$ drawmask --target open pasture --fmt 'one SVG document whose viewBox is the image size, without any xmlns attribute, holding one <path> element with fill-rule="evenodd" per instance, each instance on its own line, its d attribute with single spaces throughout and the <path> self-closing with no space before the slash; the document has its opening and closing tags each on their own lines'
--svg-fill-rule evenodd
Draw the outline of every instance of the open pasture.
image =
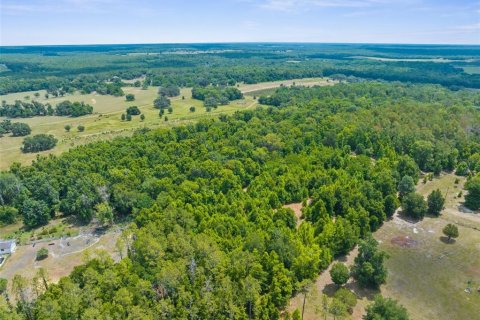
<svg viewBox="0 0 480 320">
<path fill-rule="evenodd" d="M 380 293 L 384 296 L 396 299 L 408 309 L 411 319 L 417 320 L 438 319 L 477 319 L 480 312 L 480 244 L 480 215 L 468 211 L 462 206 L 463 198 L 457 196 L 462 189 L 466 178 L 448 174 L 444 174 L 426 183 L 419 181 L 416 191 L 426 198 L 430 192 L 438 188 L 446 197 L 445 208 L 440 217 L 425 217 L 422 221 L 412 222 L 403 218 L 400 210 L 373 235 L 380 243 L 380 249 L 387 252 L 390 258 L 386 262 L 389 274 L 385 285 L 378 291 L 360 289 L 351 278 L 345 287 L 356 293 L 358 302 L 351 315 L 346 318 L 361 319 L 365 311 L 365 307 L 372 302 L 375 294 Z M 324 318 L 321 312 L 321 293 L 331 297 L 336 289 L 327 270 L 318 276 L 313 287 L 314 293 L 307 297 L 304 320 Z M 443 227 L 449 223 L 457 224 L 460 235 L 455 242 L 448 243 L 442 233 Z M 292 313 L 297 307 L 301 311 L 303 296 L 298 295 L 291 300 L 287 310 Z M 357 253 L 356 248 L 349 255 L 336 259 L 351 266 Z M 469 280 L 471 284 L 471 292 L 466 292 Z"/>
<path fill-rule="evenodd" d="M 0 170 L 6 170 L 14 162 L 29 164 L 40 154 L 59 154 L 74 146 L 124 135 L 132 134 L 136 130 L 143 127 L 154 128 L 185 124 L 202 118 L 217 117 L 221 114 L 231 114 L 237 111 L 255 107 L 258 103 L 252 96 L 262 94 L 266 90 L 273 90 L 282 85 L 288 86 L 293 84 L 309 86 L 318 85 L 334 85 L 335 81 L 324 78 L 310 78 L 282 81 L 277 81 L 248 85 L 240 85 L 239 89 L 245 94 L 245 99 L 233 101 L 228 105 L 221 106 L 208 112 L 201 101 L 191 98 L 191 88 L 182 88 L 179 96 L 171 99 L 173 110 L 172 114 L 164 112 L 169 121 L 159 117 L 159 110 L 153 107 L 153 102 L 157 95 L 158 87 L 150 87 L 146 90 L 134 87 L 123 87 L 125 94 L 131 93 L 135 95 L 135 101 L 127 102 L 124 97 L 116 97 L 109 95 L 101 95 L 94 93 L 82 95 L 78 92 L 55 98 L 51 97 L 45 98 L 46 91 L 42 90 L 9 94 L 0 96 L 0 100 L 4 100 L 11 104 L 16 100 L 32 99 L 44 103 L 48 102 L 54 105 L 65 100 L 75 101 L 88 103 L 94 107 L 93 114 L 75 118 L 52 116 L 12 119 L 13 122 L 25 122 L 32 128 L 32 135 L 43 133 L 54 135 L 59 141 L 54 149 L 38 153 L 23 154 L 20 149 L 24 137 L 14 137 L 6 136 L 0 139 Z M 139 116 L 133 116 L 132 121 L 121 121 L 121 115 L 130 106 L 138 106 L 146 120 L 141 121 Z M 85 132 L 78 132 L 77 127 L 82 124 L 85 128 Z M 68 132 L 64 129 L 65 125 L 71 125 L 72 129 Z M 195 106 L 195 112 L 190 111 L 191 106 Z M 34 95 L 36 91 L 40 94 L 37 99 Z"/>
</svg>

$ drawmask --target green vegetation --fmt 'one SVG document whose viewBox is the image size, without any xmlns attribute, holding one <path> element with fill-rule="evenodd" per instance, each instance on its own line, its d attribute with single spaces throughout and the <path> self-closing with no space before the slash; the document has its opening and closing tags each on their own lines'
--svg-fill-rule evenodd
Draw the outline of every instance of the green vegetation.
<svg viewBox="0 0 480 320">
<path fill-rule="evenodd" d="M 90 114 L 93 112 L 93 107 L 89 105 L 82 102 L 81 103 L 77 102 L 73 102 L 73 103 L 67 100 L 60 103 L 56 106 L 55 114 L 59 116 L 68 116 L 77 117 L 85 115 Z"/>
<path fill-rule="evenodd" d="M 192 98 L 204 101 L 204 105 L 207 107 L 216 107 L 219 105 L 227 105 L 231 101 L 243 98 L 243 95 L 239 89 L 235 87 L 211 87 L 196 87 L 192 89 Z"/>
<path fill-rule="evenodd" d="M 408 317 L 407 311 L 404 307 L 400 305 L 394 300 L 377 295 L 373 304 L 369 305 L 366 310 L 367 312 L 364 318 L 366 320 L 380 320 L 378 319 L 387 320 L 409 320 L 409 315 Z"/>
<path fill-rule="evenodd" d="M 336 285 L 341 286 L 347 283 L 348 280 L 350 276 L 350 273 L 346 265 L 342 263 L 335 263 L 330 270 L 330 273 L 332 280 Z"/>
<path fill-rule="evenodd" d="M 354 277 L 358 281 L 361 286 L 371 288 L 377 288 L 386 282 L 387 274 L 387 270 L 383 262 L 389 257 L 386 253 L 378 250 L 378 244 L 376 240 L 371 237 L 369 237 L 365 240 L 360 241 L 359 248 L 359 254 L 355 259 L 355 263 L 352 269 L 352 273 Z"/>
<path fill-rule="evenodd" d="M 412 192 L 403 197 L 402 204 L 403 213 L 408 217 L 419 220 L 423 218 L 426 214 L 428 210 L 427 202 L 425 200 L 423 196 L 416 193 Z"/>
<path fill-rule="evenodd" d="M 442 230 L 444 235 L 447 236 L 449 242 L 452 238 L 456 238 L 459 236 L 459 232 L 457 226 L 453 224 L 447 224 Z"/>
<path fill-rule="evenodd" d="M 339 288 L 335 293 L 334 295 L 332 304 L 336 304 L 340 303 L 343 304 L 350 314 L 352 312 L 353 307 L 355 307 L 357 303 L 357 299 L 354 293 L 349 290 L 345 288 Z M 343 309 L 342 307 L 339 308 Z"/>
<path fill-rule="evenodd" d="M 191 54 L 181 55 L 177 54 L 178 45 L 151 45 L 126 45 L 60 46 L 15 47 L 2 49 L 0 64 L 6 66 L 0 73 L 0 94 L 29 91 L 47 90 L 50 97 L 62 96 L 77 90 L 87 94 L 95 91 L 101 94 L 120 96 L 124 94 L 122 86 L 126 85 L 137 87 L 146 85 L 191 87 L 213 85 L 234 85 L 238 83 L 253 83 L 311 77 L 331 76 L 343 80 L 353 81 L 359 78 L 441 84 L 456 89 L 463 87 L 480 88 L 480 75 L 476 73 L 469 74 L 463 71 L 478 68 L 476 61 L 479 52 L 469 46 L 439 46 L 429 45 L 409 47 L 399 45 L 273 44 L 269 45 L 245 44 L 181 44 L 181 50 Z M 432 59 L 441 56 L 450 58 L 442 63 L 437 63 Z M 122 83 L 122 79 L 135 81 Z M 418 59 L 405 59 L 413 56 Z M 458 60 L 462 60 L 460 68 Z M 298 63 L 288 63 L 293 60 Z"/>
<path fill-rule="evenodd" d="M 399 196 L 401 200 L 405 195 L 406 195 L 415 191 L 415 183 L 412 177 L 407 175 L 404 175 L 398 186 Z"/>
<path fill-rule="evenodd" d="M 55 108 L 49 103 L 44 104 L 37 101 L 28 102 L 16 100 L 14 104 L 7 104 L 4 99 L 0 108 L 0 116 L 3 116 L 13 118 L 26 118 L 34 116 L 51 116 L 55 115 L 60 116 L 66 116 L 77 117 L 93 113 L 93 107 L 83 102 L 71 102 L 67 100 L 58 103 Z"/>
<path fill-rule="evenodd" d="M 31 133 L 31 129 L 29 125 L 25 123 L 23 123 L 17 122 L 13 123 L 9 120 L 3 120 L 0 124 L 0 137 L 1 137 L 6 134 L 11 133 L 12 138 L 13 137 L 19 137 L 28 135 Z"/>
<path fill-rule="evenodd" d="M 133 94 L 126 94 L 125 96 L 125 100 L 128 101 L 134 101 L 135 99 L 135 95 Z"/>
<path fill-rule="evenodd" d="M 47 258 L 49 253 L 47 248 L 42 248 L 38 250 L 36 256 L 36 260 L 42 260 Z"/>
<path fill-rule="evenodd" d="M 22 151 L 25 153 L 38 152 L 48 150 L 54 148 L 58 140 L 52 135 L 40 134 L 36 135 L 32 136 L 34 137 L 28 137 L 24 139 L 23 144 Z"/>
<path fill-rule="evenodd" d="M 172 85 L 168 85 L 168 86 L 159 88 L 158 93 L 160 96 L 169 97 L 175 97 L 180 95 L 180 89 L 178 86 Z"/>
<path fill-rule="evenodd" d="M 154 100 L 154 107 L 161 110 L 166 108 L 170 106 L 171 105 L 171 101 L 166 96 L 162 95 L 158 97 L 158 98 Z"/>
<path fill-rule="evenodd" d="M 129 96 L 111 100 L 122 102 L 108 114 L 85 115 L 79 122 L 58 123 L 63 138 L 81 134 L 88 125 L 88 132 L 111 122 L 122 130 L 143 128 L 132 134 L 75 147 L 58 156 L 39 156 L 30 167 L 14 163 L 8 172 L 0 174 L 0 222 L 9 223 L 22 219 L 26 229 L 47 225 L 57 216 L 87 224 L 95 220 L 105 228 L 122 219 L 130 222 L 120 237 L 126 253 L 118 263 L 106 255 L 95 256 L 56 284 L 32 285 L 20 276 L 11 281 L 18 308 L 5 310 L 29 319 L 112 318 L 227 319 L 278 319 L 292 295 L 300 293 L 305 301 L 311 290 L 312 280 L 336 258 L 360 247 L 351 272 L 362 287 L 377 289 L 387 281 L 386 254 L 372 236 L 399 207 L 398 190 L 405 215 L 419 219 L 428 212 L 438 215 L 446 203 L 439 190 L 431 193 L 427 201 L 414 191 L 421 169 L 439 177 L 442 171 L 477 171 L 480 140 L 474 133 L 480 120 L 477 108 L 480 93 L 469 90 L 460 90 L 459 86 L 477 86 L 477 76 L 459 73 L 449 65 L 433 66 L 423 62 L 358 61 L 341 55 L 315 52 L 316 46 L 295 52 L 300 64 L 282 63 L 292 55 L 265 49 L 215 54 L 207 59 L 204 54 L 176 57 L 170 54 L 149 56 L 109 55 L 116 68 L 100 53 L 89 55 L 93 61 L 90 78 L 83 75 L 85 65 L 73 54 L 51 58 L 33 56 L 28 69 L 24 60 L 6 64 L 10 71 L 16 66 L 19 75 L 33 74 L 32 79 L 17 82 L 17 75 L 6 75 L 0 89 L 10 91 L 23 87 L 48 88 L 48 98 L 76 94 L 74 89 L 116 96 L 135 94 L 135 102 L 129 102 Z M 263 105 L 255 109 L 256 101 L 242 93 L 235 85 L 241 81 L 248 83 L 330 73 L 344 82 L 331 87 L 284 86 L 257 99 Z M 76 115 L 89 110 L 86 104 L 72 100 L 58 103 L 56 109 L 33 102 L 9 110 L 18 115 Z M 340 318 L 352 312 L 357 302 L 354 293 L 342 287 L 324 307 L 324 312 Z M 393 301 L 379 298 L 368 309 L 366 319 L 408 319 L 406 312 Z M 49 132 L 37 134 L 32 125 L 34 136 L 25 138 L 23 152 L 36 152 L 53 148 L 58 140 Z M 456 89 L 452 90 L 439 86 L 361 81 L 351 75 L 423 82 L 436 81 Z M 344 285 L 349 279 L 348 267 L 337 263 L 330 271 L 335 284 Z M 231 115 L 207 117 L 206 113 L 218 115 L 219 104 Z M 475 195 L 475 178 L 470 178 L 468 195 Z M 301 214 L 284 206 L 303 203 Z M 31 71 L 36 67 L 51 65 L 42 74 Z M 73 63 L 60 69 L 59 62 L 67 59 Z M 56 68 L 58 72 L 49 79 L 44 76 Z M 162 85 L 155 100 L 156 89 L 148 85 Z M 295 312 L 293 318 L 304 317 L 303 313 Z M 187 85 L 193 86 L 190 100 Z M 131 116 L 140 113 L 142 122 Z"/>
<path fill-rule="evenodd" d="M 465 205 L 469 208 L 473 210 L 476 210 L 480 209 L 480 176 L 478 173 L 477 175 L 469 180 L 466 184 L 466 189 L 468 190 L 468 194 L 465 197 Z"/>
<path fill-rule="evenodd" d="M 427 199 L 428 207 L 428 213 L 435 216 L 438 216 L 444 208 L 445 200 L 440 190 L 436 189 L 429 194 Z"/>
<path fill-rule="evenodd" d="M 127 116 L 128 115 L 139 115 L 141 113 L 140 109 L 136 106 L 131 106 L 126 109 Z"/>
</svg>

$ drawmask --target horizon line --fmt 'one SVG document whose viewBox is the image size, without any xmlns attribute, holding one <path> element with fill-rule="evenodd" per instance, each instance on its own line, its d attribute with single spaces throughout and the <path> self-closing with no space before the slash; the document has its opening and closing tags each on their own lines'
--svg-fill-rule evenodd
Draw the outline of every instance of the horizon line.
<svg viewBox="0 0 480 320">
<path fill-rule="evenodd" d="M 300 41 L 301 42 L 293 41 L 232 41 L 226 42 L 221 41 L 207 42 L 156 42 L 134 43 L 96 43 L 64 44 L 27 44 L 5 45 L 0 44 L 0 48 L 23 47 L 55 47 L 78 46 L 103 46 L 126 45 L 185 45 L 192 44 L 190 45 L 207 44 L 283 44 L 321 44 L 344 45 L 407 45 L 405 46 L 414 45 L 422 45 L 426 46 L 430 45 L 439 46 L 480 46 L 480 43 L 476 44 L 466 43 L 424 43 L 380 42 L 334 42 Z"/>
</svg>

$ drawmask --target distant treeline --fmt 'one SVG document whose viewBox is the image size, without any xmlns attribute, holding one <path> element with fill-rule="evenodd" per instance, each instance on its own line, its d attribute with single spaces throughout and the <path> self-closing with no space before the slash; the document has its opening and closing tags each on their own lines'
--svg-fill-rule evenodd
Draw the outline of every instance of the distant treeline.
<svg viewBox="0 0 480 320">
<path fill-rule="evenodd" d="M 299 78 L 328 76 L 332 74 L 342 74 L 371 79 L 439 84 L 456 89 L 461 87 L 480 88 L 480 74 L 466 74 L 460 66 L 477 66 L 480 52 L 477 47 L 469 46 L 448 47 L 444 46 L 353 45 L 289 44 L 229 44 L 227 45 L 186 45 L 179 49 L 174 45 L 163 46 L 149 45 L 59 47 L 27 48 L 3 48 L 0 63 L 5 66 L 5 71 L 0 73 L 0 94 L 44 89 L 54 92 L 58 90 L 79 90 L 85 93 L 96 91 L 102 94 L 123 95 L 121 79 L 133 79 L 146 76 L 144 85 L 191 87 L 214 85 L 234 85 L 238 83 L 252 83 Z M 441 63 L 431 61 L 381 61 L 365 59 L 358 59 L 358 56 L 422 59 L 449 58 Z"/>
<path fill-rule="evenodd" d="M 83 102 L 71 102 L 67 100 L 59 103 L 54 107 L 49 103 L 44 104 L 37 101 L 33 101 L 29 102 L 17 100 L 14 104 L 8 104 L 3 100 L 0 109 L 0 116 L 12 118 L 26 118 L 36 116 L 51 116 L 55 115 L 60 116 L 66 116 L 77 117 L 92 113 L 94 108 L 90 105 Z"/>
</svg>

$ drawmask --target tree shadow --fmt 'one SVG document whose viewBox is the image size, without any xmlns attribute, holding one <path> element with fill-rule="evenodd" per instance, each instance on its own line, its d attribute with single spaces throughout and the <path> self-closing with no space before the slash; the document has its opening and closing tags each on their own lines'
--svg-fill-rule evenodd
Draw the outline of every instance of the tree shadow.
<svg viewBox="0 0 480 320">
<path fill-rule="evenodd" d="M 452 238 L 452 239 L 449 240 L 448 237 L 444 236 L 440 236 L 440 238 L 439 238 L 443 243 L 448 244 L 453 244 L 457 241 L 456 240 Z"/>
<path fill-rule="evenodd" d="M 325 285 L 322 291 L 323 293 L 324 294 L 330 297 L 334 297 L 333 296 L 338 289 L 339 288 L 340 288 L 339 286 L 333 283 L 331 283 L 326 285 Z"/>
<path fill-rule="evenodd" d="M 345 287 L 355 293 L 358 298 L 361 299 L 365 298 L 370 301 L 374 299 L 375 295 L 379 294 L 380 290 L 376 289 L 364 288 L 359 285 L 357 281 L 353 281 L 346 284 Z"/>
<path fill-rule="evenodd" d="M 381 292 L 377 289 L 373 289 L 360 287 L 357 281 L 351 281 L 344 285 L 343 288 L 352 291 L 356 295 L 359 300 L 365 298 L 370 301 L 374 299 L 375 295 L 379 294 Z M 333 283 L 329 283 L 323 288 L 322 292 L 329 297 L 333 297 L 336 291 L 342 287 L 337 285 Z"/>
<path fill-rule="evenodd" d="M 66 216 L 62 218 L 62 223 L 74 227 L 83 227 L 89 224 L 86 222 L 83 220 L 82 220 L 75 216 L 71 215 L 70 216 Z"/>
<path fill-rule="evenodd" d="M 405 221 L 406 222 L 413 224 L 415 224 L 421 221 L 423 219 L 417 219 L 410 217 L 406 216 L 403 210 L 399 210 L 397 216 L 400 219 Z"/>
</svg>

